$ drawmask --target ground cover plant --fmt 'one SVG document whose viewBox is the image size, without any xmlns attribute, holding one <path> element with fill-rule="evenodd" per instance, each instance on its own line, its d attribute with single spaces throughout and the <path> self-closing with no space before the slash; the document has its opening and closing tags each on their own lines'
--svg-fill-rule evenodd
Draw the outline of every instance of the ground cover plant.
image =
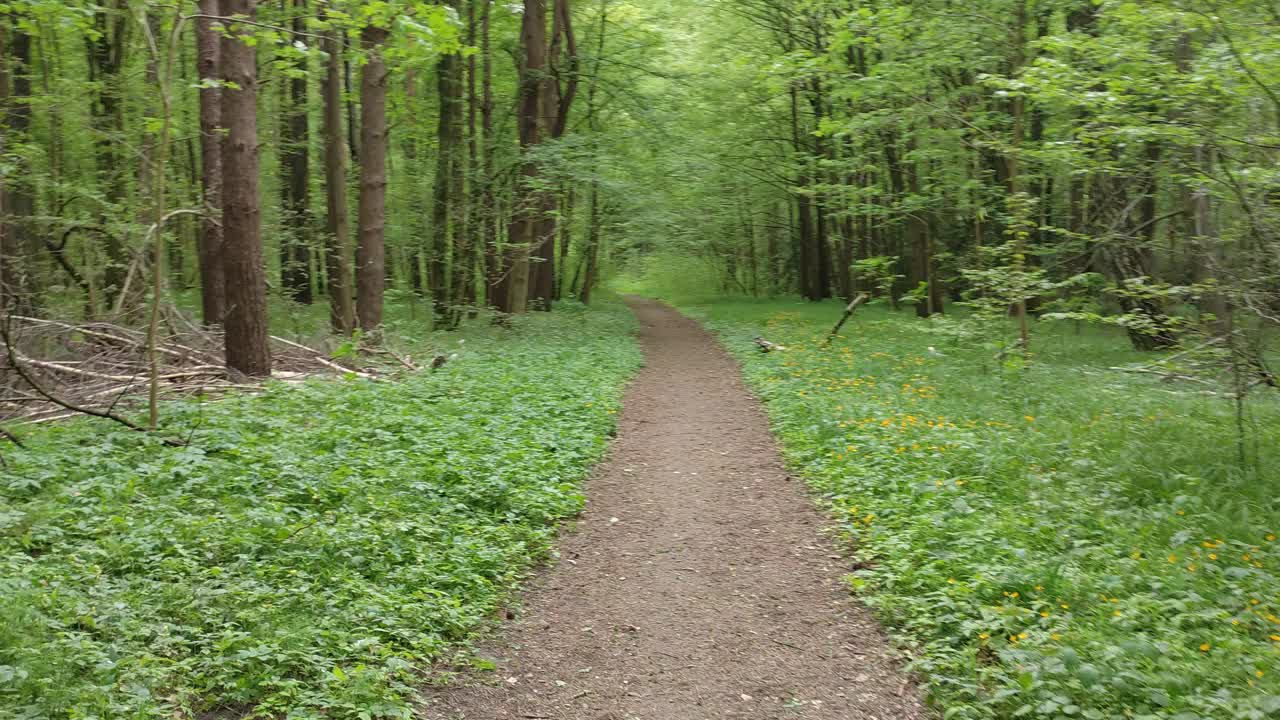
<svg viewBox="0 0 1280 720">
<path fill-rule="evenodd" d="M 427 663 L 481 629 L 533 562 L 548 553 L 558 521 L 577 512 L 583 501 L 579 483 L 606 446 L 624 382 L 639 364 L 631 316 L 618 304 L 599 310 L 569 307 L 518 322 L 513 329 L 485 329 L 444 336 L 459 356 L 437 372 L 414 374 L 399 382 L 315 381 L 298 388 L 269 384 L 258 395 L 166 407 L 167 429 L 191 440 L 188 447 L 166 447 L 158 437 L 87 419 L 23 433 L 26 450 L 9 448 L 0 494 L 0 716 L 30 718 L 186 717 L 205 711 L 273 717 L 406 717 L 408 700 Z"/>
<path fill-rule="evenodd" d="M 1280 710 L 1280 510 L 1273 470 L 1280 454 L 1280 407 L 1275 398 L 1258 399 L 1248 407 L 1249 459 L 1243 467 L 1238 461 L 1234 404 L 1152 378 L 1107 369 L 1151 357 L 1127 349 L 1124 336 L 1105 329 L 1039 324 L 1032 362 L 1017 371 L 1002 370 L 987 348 L 951 341 L 932 324 L 880 308 L 865 310 L 829 349 L 820 344 L 839 312 L 837 305 L 781 301 L 721 300 L 687 308 L 716 331 L 741 361 L 750 384 L 763 400 L 789 460 L 823 498 L 856 549 L 849 583 L 905 643 L 944 718 L 1130 718 L 1178 720 L 1274 717 Z M 761 354 L 751 338 L 761 334 L 787 350 Z"/>
</svg>

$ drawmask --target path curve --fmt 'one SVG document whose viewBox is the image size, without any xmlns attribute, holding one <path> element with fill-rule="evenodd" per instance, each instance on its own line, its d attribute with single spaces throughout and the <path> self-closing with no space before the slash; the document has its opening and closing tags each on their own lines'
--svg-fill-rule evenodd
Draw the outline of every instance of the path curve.
<svg viewBox="0 0 1280 720">
<path fill-rule="evenodd" d="M 737 365 L 698 324 L 657 302 L 634 298 L 628 301 L 640 319 L 647 364 L 628 390 L 612 454 L 588 485 L 589 503 L 577 530 L 564 536 L 560 562 L 535 581 L 525 600 L 522 617 L 495 641 L 496 675 L 430 691 L 424 713 L 429 719 L 676 720 L 770 718 L 912 720 L 927 718 L 914 685 L 896 668 L 881 630 L 866 609 L 853 602 L 839 580 L 849 566 L 820 532 L 824 523 L 798 480 L 788 478 L 760 407 L 741 382 Z"/>
</svg>

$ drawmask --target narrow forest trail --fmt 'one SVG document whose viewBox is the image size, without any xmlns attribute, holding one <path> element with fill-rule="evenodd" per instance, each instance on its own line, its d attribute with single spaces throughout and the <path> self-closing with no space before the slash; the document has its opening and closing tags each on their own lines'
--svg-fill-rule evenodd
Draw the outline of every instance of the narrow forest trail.
<svg viewBox="0 0 1280 720">
<path fill-rule="evenodd" d="M 630 301 L 643 326 L 641 337 L 648 363 L 627 392 L 617 442 L 588 487 L 589 503 L 578 531 L 564 537 L 561 562 L 541 576 L 527 596 L 523 616 L 495 640 L 496 675 L 430 691 L 424 715 L 432 720 L 474 719 L 635 720 L 699 720 L 703 718 L 782 718 L 907 720 L 928 717 L 915 689 L 890 658 L 886 640 L 869 612 L 853 603 L 839 579 L 849 566 L 821 533 L 823 521 L 799 481 L 788 478 L 761 409 L 743 385 L 736 365 L 698 324 L 659 303 L 638 299 Z"/>
</svg>

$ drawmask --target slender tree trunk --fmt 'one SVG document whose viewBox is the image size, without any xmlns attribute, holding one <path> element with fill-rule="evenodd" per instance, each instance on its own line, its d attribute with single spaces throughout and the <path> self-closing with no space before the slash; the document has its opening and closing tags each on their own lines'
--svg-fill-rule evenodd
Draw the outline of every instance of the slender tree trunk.
<svg viewBox="0 0 1280 720">
<path fill-rule="evenodd" d="M 214 83 L 220 76 L 220 37 L 211 18 L 220 15 L 220 0 L 200 0 L 200 13 L 206 17 L 196 19 L 197 51 L 197 68 L 201 83 L 199 94 L 202 197 L 206 215 L 201 218 L 197 253 L 200 274 L 203 322 L 207 326 L 222 325 L 225 314 L 225 290 L 222 260 L 223 231 L 220 216 L 223 186 L 222 152 L 221 89 Z"/>
<path fill-rule="evenodd" d="M 457 73 L 460 60 L 458 55 L 442 55 L 437 64 L 437 83 L 440 106 L 437 129 L 438 150 L 433 195 L 432 220 L 432 234 L 433 244 L 428 263 L 428 280 L 431 290 L 436 325 L 443 328 L 449 321 L 450 309 L 450 254 L 459 247 L 457 241 L 461 228 L 452 222 L 455 218 L 454 206 L 462 200 L 454 195 L 457 191 L 455 176 L 460 150 L 460 140 L 457 136 L 457 106 L 460 100 Z M 455 266 L 461 264 L 461 258 L 454 252 L 453 257 Z"/>
<path fill-rule="evenodd" d="M 935 293 L 933 288 L 931 243 L 928 223 L 919 210 L 907 214 L 905 221 L 905 240 L 906 248 L 911 254 L 909 279 L 913 290 L 923 282 L 926 287 L 925 297 L 916 304 L 916 314 L 921 317 L 928 317 L 941 309 L 935 306 Z M 905 175 L 908 193 L 918 196 L 920 189 L 919 184 L 918 163 L 909 161 L 905 166 Z"/>
<path fill-rule="evenodd" d="M 493 120 L 494 107 L 492 79 L 491 28 L 491 2 L 482 1 L 480 51 L 482 63 L 481 123 L 484 141 L 484 148 L 479 213 L 483 221 L 483 228 L 480 238 L 483 243 L 485 258 L 486 302 L 489 306 L 502 308 L 506 306 L 509 295 L 508 276 L 498 244 L 495 190 L 494 183 L 495 177 L 494 156 L 495 144 Z"/>
<path fill-rule="evenodd" d="M 529 152 L 542 141 L 541 129 L 543 89 L 547 75 L 546 10 L 545 0 L 525 0 L 522 27 L 522 43 L 525 55 L 520 81 L 520 99 L 517 117 L 520 145 L 523 156 L 519 183 L 516 189 L 508 240 L 512 250 L 509 298 L 505 310 L 514 314 L 525 314 L 529 296 L 531 268 L 530 258 L 534 251 L 539 217 L 545 205 L 544 192 L 533 186 L 541 171 Z"/>
<path fill-rule="evenodd" d="M 593 176 L 590 186 L 588 234 L 580 266 L 585 265 L 579 300 L 584 304 L 589 304 L 599 271 L 599 256 L 603 230 L 599 179 Z M 596 52 L 587 99 L 587 126 L 592 135 L 592 161 L 598 171 L 600 148 L 599 138 L 600 124 L 597 97 L 602 61 L 605 51 L 609 12 L 609 0 L 599 0 L 599 22 L 596 41 Z"/>
<path fill-rule="evenodd" d="M 381 47 L 388 35 L 387 30 L 370 25 L 362 31 L 362 43 L 368 56 L 361 77 L 361 156 L 357 259 L 357 311 L 359 326 L 364 332 L 373 332 L 382 325 L 384 292 L 386 281 L 385 238 L 387 143 L 386 99 L 387 95 L 388 71 L 381 54 Z"/>
<path fill-rule="evenodd" d="M 343 51 L 342 74 L 346 100 L 345 105 L 347 136 L 347 149 L 349 150 L 351 163 L 359 166 L 361 154 L 361 131 L 355 103 L 353 99 L 354 93 L 353 74 L 347 52 L 351 49 L 348 40 L 344 33 L 341 37 Z"/>
<path fill-rule="evenodd" d="M 230 31 L 221 38 L 222 77 L 229 85 L 222 91 L 222 117 L 227 133 L 223 143 L 224 190 L 223 195 L 223 267 L 226 280 L 226 358 L 229 368 L 251 377 L 270 376 L 272 363 L 268 340 L 265 272 L 262 253 L 259 184 L 259 153 L 257 131 L 257 76 L 255 48 L 240 39 L 242 35 L 249 35 L 252 29 L 231 23 Z M 243 17 L 252 21 L 255 16 L 257 0 L 222 0 L 223 17 Z"/>
<path fill-rule="evenodd" d="M 37 285 L 32 261 L 37 253 L 32 243 L 35 235 L 29 225 L 35 213 L 35 200 L 29 169 L 19 159 L 4 179 L 3 198 L 0 202 L 0 266 L 0 308 L 11 308 L 21 312 L 32 312 L 36 305 Z M 0 20 L 9 26 L 1 30 L 8 35 L 4 50 L 7 86 L 4 93 L 4 144 L 26 142 L 31 129 L 32 111 L 29 101 L 31 96 L 32 38 L 26 31 L 7 19 Z M 0 147 L 5 153 L 9 147 Z"/>
<path fill-rule="evenodd" d="M 342 77 L 342 42 L 331 33 L 325 35 L 322 41 L 327 56 L 326 73 L 323 85 L 323 130 L 325 145 L 325 167 L 327 216 L 325 265 L 330 306 L 330 319 L 333 332 L 348 335 L 355 327 L 350 258 L 350 235 L 346 169 L 347 153 L 343 124 Z"/>
<path fill-rule="evenodd" d="M 572 232 L 574 217 L 576 194 L 573 186 L 567 183 L 562 186 L 561 193 L 561 215 L 559 223 L 559 246 L 557 250 L 557 267 L 553 277 L 553 299 L 558 300 L 563 299 L 564 291 L 563 284 L 566 276 L 567 264 L 572 244 Z"/>
<path fill-rule="evenodd" d="M 1016 93 L 1010 102 L 1010 112 L 1012 123 L 1011 149 L 1006 159 L 1008 190 L 1012 196 L 1025 192 L 1025 182 L 1021 172 L 1021 157 L 1025 136 L 1025 97 Z M 1026 25 L 1028 21 L 1027 5 L 1025 1 L 1018 0 L 1014 16 L 1011 43 L 1013 50 L 1011 75 L 1020 75 L 1026 62 Z M 1024 354 L 1030 353 L 1030 334 L 1027 298 L 1018 298 L 1015 303 L 1014 312 L 1019 326 L 1020 346 Z M 1014 260 L 1018 273 L 1024 272 L 1026 251 L 1022 232 L 1015 235 Z"/>
<path fill-rule="evenodd" d="M 125 131 L 124 113 L 123 72 L 129 40 L 130 14 L 126 0 L 106 0 L 93 15 L 94 33 L 86 42 L 90 81 L 97 84 L 98 89 L 88 105 L 94 136 L 98 181 L 104 197 L 110 204 L 120 204 L 126 196 L 128 182 L 126 170 L 128 166 L 122 153 Z M 115 233 L 105 233 L 103 237 L 105 254 L 102 275 L 102 287 L 109 303 L 122 291 L 129 260 L 126 249 Z"/>
<path fill-rule="evenodd" d="M 590 217 L 588 231 L 587 245 L 584 251 L 586 267 L 579 299 L 584 304 L 589 304 L 598 275 L 600 245 L 602 240 L 602 214 L 599 183 L 594 179 L 591 184 L 590 195 Z"/>
<path fill-rule="evenodd" d="M 308 305 L 312 303 L 311 255 L 313 222 L 310 205 L 309 176 L 309 76 L 305 58 L 293 61 L 293 69 L 301 71 L 297 77 L 287 79 L 288 98 L 281 116 L 280 131 L 282 218 L 284 232 L 281 241 L 281 284 L 284 294 L 296 302 Z M 290 27 L 298 38 L 305 31 L 304 17 L 307 7 L 307 0 L 292 0 L 294 11 Z"/>
<path fill-rule="evenodd" d="M 481 172 L 479 123 L 480 99 L 477 93 L 477 80 L 478 64 L 474 54 L 467 59 L 466 75 L 467 91 L 467 127 L 468 149 L 467 181 L 468 203 L 468 255 L 466 262 L 468 273 L 461 298 L 463 303 L 470 308 L 470 316 L 474 317 L 479 304 L 479 292 L 476 274 L 478 264 L 483 274 L 485 262 L 481 255 L 486 252 L 485 234 L 482 229 L 486 224 Z M 475 48 L 478 41 L 479 27 L 476 9 L 477 4 L 483 2 L 488 10 L 489 0 L 468 0 L 468 44 Z"/>
<path fill-rule="evenodd" d="M 1221 272 L 1223 263 L 1222 245 L 1215 217 L 1212 192 L 1205 182 L 1189 179 L 1182 182 L 1181 197 L 1184 213 L 1183 227 L 1191 248 L 1192 277 L 1195 282 L 1201 283 L 1217 278 Z M 1231 309 L 1226 297 L 1216 291 L 1203 295 L 1199 305 L 1201 313 L 1213 317 L 1207 326 L 1214 335 L 1222 337 L 1229 333 L 1232 326 Z M 1194 148 L 1191 163 L 1205 179 L 1213 177 L 1215 162 L 1215 149 L 1207 142 Z M 1189 34 L 1185 33 L 1180 36 L 1176 49 L 1175 60 L 1180 73 L 1187 74 L 1191 72 L 1194 55 Z"/>
<path fill-rule="evenodd" d="M 474 260 L 472 255 L 466 182 L 468 149 L 466 136 L 465 103 L 465 66 L 461 58 L 456 58 L 450 69 L 449 84 L 450 88 L 449 117 L 449 150 L 450 158 L 448 179 L 449 185 L 449 222 L 452 241 L 452 259 L 450 289 L 451 304 L 454 308 L 449 317 L 449 327 L 456 327 L 461 318 L 460 307 L 466 304 L 472 277 Z"/>
</svg>

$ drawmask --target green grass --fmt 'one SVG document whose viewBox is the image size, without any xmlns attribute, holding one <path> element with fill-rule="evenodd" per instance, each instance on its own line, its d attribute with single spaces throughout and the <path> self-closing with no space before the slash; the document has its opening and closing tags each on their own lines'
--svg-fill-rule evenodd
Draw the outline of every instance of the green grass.
<svg viewBox="0 0 1280 720">
<path fill-rule="evenodd" d="M 386 384 L 354 380 L 315 381 L 298 388 L 270 385 L 259 395 L 166 407 L 170 430 L 193 441 L 179 449 L 99 421 L 81 420 L 24 432 L 27 451 L 4 448 L 9 466 L 0 473 L 0 718 L 172 718 L 225 708 L 274 718 L 407 716 L 407 700 L 430 663 L 482 630 L 530 566 L 549 552 L 557 523 L 581 509 L 580 482 L 604 451 L 624 383 L 640 363 L 630 313 L 616 304 L 599 311 L 570 306 L 523 320 L 512 330 L 481 329 L 428 339 L 452 344 L 461 356 L 441 370 Z"/>
<path fill-rule="evenodd" d="M 817 344 L 839 315 L 839 305 L 778 301 L 721 301 L 684 307 L 721 334 L 766 405 L 789 461 L 822 497 L 855 547 L 857 567 L 848 580 L 903 642 L 945 718 L 1234 719 L 1276 717 L 1280 710 L 1280 556 L 1280 403 L 1275 395 L 1259 395 L 1251 409 L 1248 466 L 1239 466 L 1232 404 L 1185 388 L 1106 368 L 1151 359 L 1130 350 L 1123 336 L 1106 330 L 1041 323 L 1034 328 L 1035 363 L 1021 371 L 1000 370 L 988 350 L 952 340 L 941 326 L 873 306 L 852 320 L 832 349 Z M 761 355 L 750 342 L 759 333 L 789 349 Z"/>
</svg>

